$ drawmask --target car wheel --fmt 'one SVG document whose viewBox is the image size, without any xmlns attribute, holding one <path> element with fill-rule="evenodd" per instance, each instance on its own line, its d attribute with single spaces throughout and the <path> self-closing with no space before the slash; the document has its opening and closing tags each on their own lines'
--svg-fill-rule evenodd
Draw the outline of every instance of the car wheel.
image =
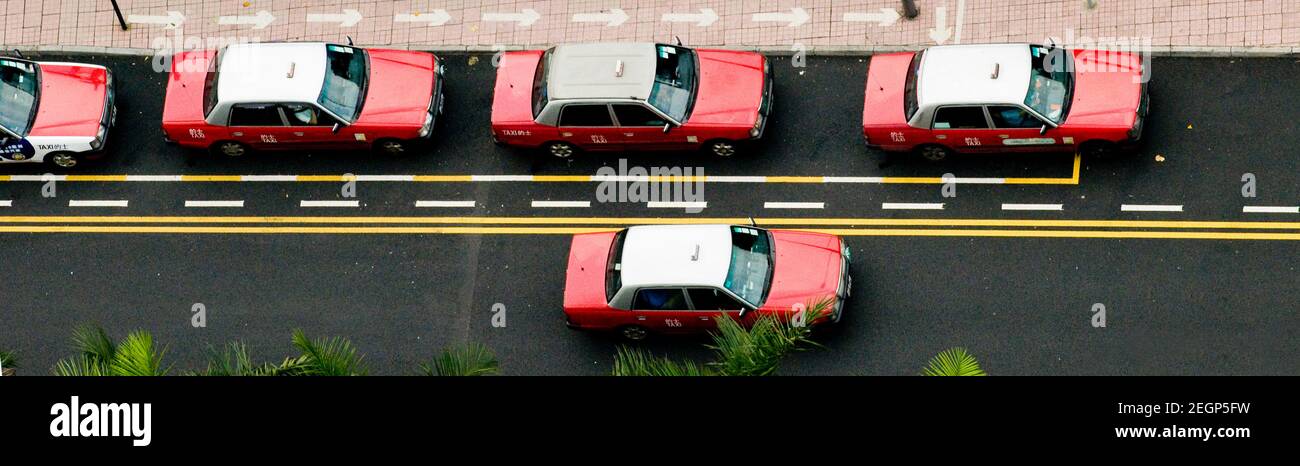
<svg viewBox="0 0 1300 466">
<path fill-rule="evenodd" d="M 1106 141 L 1090 141 L 1080 146 L 1080 152 L 1082 156 L 1091 159 L 1105 159 L 1113 157 L 1119 154 L 1119 147 L 1113 143 Z"/>
<path fill-rule="evenodd" d="M 553 142 L 546 145 L 546 151 L 553 156 L 562 159 L 566 159 L 572 157 L 577 152 L 576 147 L 569 143 L 565 142 Z"/>
<path fill-rule="evenodd" d="M 78 166 L 81 162 L 81 158 L 76 154 L 68 152 L 56 152 L 46 156 L 46 160 L 51 164 L 59 168 L 68 169 Z"/>
<path fill-rule="evenodd" d="M 730 157 L 734 155 L 738 152 L 738 149 L 735 142 L 726 140 L 716 140 L 718 141 L 713 141 L 708 144 L 708 150 L 714 155 L 720 157 Z"/>
<path fill-rule="evenodd" d="M 212 152 L 217 155 L 234 158 L 238 158 L 247 155 L 248 151 L 248 147 L 241 143 L 233 141 L 222 141 L 212 146 Z"/>
<path fill-rule="evenodd" d="M 926 145 L 919 148 L 918 151 L 919 155 L 926 160 L 936 162 L 944 160 L 951 155 L 951 151 L 946 147 L 938 145 Z"/>
<path fill-rule="evenodd" d="M 620 327 L 619 332 L 624 339 L 631 341 L 640 341 L 645 339 L 648 337 L 649 333 L 647 329 L 643 327 L 635 325 Z"/>
<path fill-rule="evenodd" d="M 391 156 L 397 156 L 406 154 L 408 150 L 408 145 L 403 141 L 392 139 L 386 139 L 377 142 L 374 147 L 375 151 L 381 154 Z"/>
</svg>

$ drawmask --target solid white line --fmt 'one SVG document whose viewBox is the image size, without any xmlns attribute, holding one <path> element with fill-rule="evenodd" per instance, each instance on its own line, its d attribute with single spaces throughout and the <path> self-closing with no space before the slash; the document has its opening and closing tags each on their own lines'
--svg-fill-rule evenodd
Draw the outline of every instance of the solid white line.
<svg viewBox="0 0 1300 466">
<path fill-rule="evenodd" d="M 1002 206 L 1002 210 L 1022 211 L 1059 211 L 1063 210 L 1063 204 L 1024 204 L 1004 203 Z"/>
<path fill-rule="evenodd" d="M 0 207 L 12 207 L 12 200 L 0 200 Z"/>
<path fill-rule="evenodd" d="M 472 200 L 467 201 L 416 201 L 415 207 L 420 208 L 473 208 L 476 206 L 476 202 Z"/>
<path fill-rule="evenodd" d="M 826 206 L 824 202 L 765 202 L 764 208 L 773 209 L 822 209 Z"/>
<path fill-rule="evenodd" d="M 211 207 L 218 208 L 225 208 L 227 207 L 240 208 L 244 207 L 244 201 L 242 200 L 229 201 L 217 200 L 187 200 L 185 203 L 185 207 L 199 208 L 207 208 Z"/>
<path fill-rule="evenodd" d="M 1121 207 L 1121 211 L 1132 212 L 1183 212 L 1183 205 L 1135 205 L 1123 204 Z"/>
<path fill-rule="evenodd" d="M 297 175 L 242 175 L 240 180 L 247 182 L 290 182 L 297 181 Z"/>
<path fill-rule="evenodd" d="M 128 207 L 128 200 L 69 200 L 69 207 Z"/>
<path fill-rule="evenodd" d="M 590 201 L 532 201 L 531 206 L 535 208 L 590 208 Z"/>
<path fill-rule="evenodd" d="M 533 175 L 471 175 L 471 181 L 482 181 L 486 182 L 507 181 L 533 181 L 534 179 Z"/>
<path fill-rule="evenodd" d="M 34 181 L 38 182 L 53 181 L 67 181 L 67 175 L 55 175 L 51 176 L 41 175 L 10 175 L 10 181 Z"/>
<path fill-rule="evenodd" d="M 1005 178 L 959 178 L 950 178 L 945 180 L 945 182 L 950 182 L 960 184 L 1005 184 Z"/>
<path fill-rule="evenodd" d="M 707 207 L 707 202 L 647 202 L 647 208 L 673 208 L 696 209 L 703 209 Z"/>
<path fill-rule="evenodd" d="M 1293 206 L 1289 207 L 1285 206 L 1243 206 L 1243 213 L 1300 213 L 1300 206 Z"/>
<path fill-rule="evenodd" d="M 764 183 L 768 180 L 766 176 L 711 176 L 707 176 L 707 181 L 710 182 L 737 183 Z"/>
<path fill-rule="evenodd" d="M 944 210 L 944 203 L 882 203 L 881 209 L 892 210 Z"/>
<path fill-rule="evenodd" d="M 359 200 L 320 200 L 316 201 L 302 200 L 300 203 L 300 207 L 359 207 Z"/>
</svg>

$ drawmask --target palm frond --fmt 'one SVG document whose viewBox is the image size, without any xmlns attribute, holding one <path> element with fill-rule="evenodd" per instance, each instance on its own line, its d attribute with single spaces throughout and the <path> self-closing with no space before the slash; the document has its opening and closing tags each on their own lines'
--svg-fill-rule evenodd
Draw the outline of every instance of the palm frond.
<svg viewBox="0 0 1300 466">
<path fill-rule="evenodd" d="M 696 376 L 711 375 L 706 368 L 688 360 L 678 362 L 662 356 L 655 356 L 639 348 L 629 348 L 625 346 L 618 346 L 611 375 L 618 376 Z"/>
<path fill-rule="evenodd" d="M 365 375 L 369 370 L 363 362 L 363 358 L 349 340 L 337 337 L 329 338 L 310 339 L 300 330 L 294 330 L 292 339 L 294 346 L 300 350 L 306 361 L 304 375 L 335 376 Z"/>
<path fill-rule="evenodd" d="M 72 338 L 74 346 L 78 351 L 98 364 L 106 365 L 113 359 L 117 346 L 101 327 L 88 325 L 75 328 Z"/>
<path fill-rule="evenodd" d="M 432 376 L 474 376 L 493 375 L 499 373 L 499 365 L 494 353 L 484 345 L 475 343 L 460 348 L 446 349 L 430 364 L 421 364 L 420 371 L 423 375 Z"/>
<path fill-rule="evenodd" d="M 134 331 L 118 344 L 113 357 L 109 364 L 109 374 L 121 376 L 164 376 L 170 371 L 170 367 L 163 367 L 162 359 L 167 349 L 156 347 L 151 334 L 144 331 Z"/>
<path fill-rule="evenodd" d="M 18 368 L 19 363 L 15 352 L 0 350 L 0 368 L 7 370 L 12 370 Z"/>
<path fill-rule="evenodd" d="M 980 367 L 977 360 L 963 348 L 957 347 L 943 351 L 930 360 L 928 366 L 923 370 L 922 375 L 929 376 L 983 376 L 987 375 Z"/>
<path fill-rule="evenodd" d="M 56 376 L 69 376 L 74 377 L 97 376 L 105 376 L 110 375 L 107 366 L 102 364 L 91 356 L 84 354 L 83 354 L 58 361 L 52 369 L 52 374 Z"/>
<path fill-rule="evenodd" d="M 724 375 L 747 376 L 760 376 L 773 374 L 781 362 L 790 352 L 799 350 L 807 346 L 821 346 L 811 340 L 812 328 L 810 324 L 829 314 L 834 299 L 826 298 L 810 303 L 805 309 L 802 320 L 787 319 L 772 315 L 765 315 L 756 319 L 748 330 L 730 316 L 721 316 L 717 319 L 718 331 L 711 334 L 714 343 L 707 346 L 717 354 L 716 360 L 709 364 Z"/>
<path fill-rule="evenodd" d="M 307 360 L 303 356 L 286 358 L 278 365 L 266 362 L 260 363 L 254 362 L 249 354 L 246 345 L 241 342 L 235 341 L 227 343 L 220 352 L 209 347 L 208 363 L 204 371 L 192 372 L 189 375 L 205 376 L 280 376 L 303 375 L 307 372 Z"/>
</svg>

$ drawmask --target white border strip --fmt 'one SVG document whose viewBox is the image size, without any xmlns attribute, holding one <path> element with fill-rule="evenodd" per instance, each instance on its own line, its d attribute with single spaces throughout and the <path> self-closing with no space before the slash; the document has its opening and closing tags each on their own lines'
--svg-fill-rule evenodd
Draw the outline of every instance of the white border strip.
<svg viewBox="0 0 1300 466">
<path fill-rule="evenodd" d="M 1121 207 L 1121 211 L 1128 212 L 1183 212 L 1183 205 L 1137 205 L 1123 204 Z"/>
</svg>

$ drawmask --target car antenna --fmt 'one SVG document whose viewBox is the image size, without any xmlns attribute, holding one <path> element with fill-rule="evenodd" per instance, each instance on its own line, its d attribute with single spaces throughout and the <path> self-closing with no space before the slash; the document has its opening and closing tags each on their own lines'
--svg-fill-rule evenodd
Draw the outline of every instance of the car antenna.
<svg viewBox="0 0 1300 466">
<path fill-rule="evenodd" d="M 20 58 L 26 58 L 18 48 L 15 48 L 12 50 L 15 55 Z"/>
<path fill-rule="evenodd" d="M 749 217 L 748 218 L 750 223 L 752 227 L 757 227 L 755 219 L 751 216 Z"/>
<path fill-rule="evenodd" d="M 683 45 L 681 40 L 680 37 L 675 35 L 674 37 L 676 42 L 676 45 L 680 47 L 681 46 Z"/>
<path fill-rule="evenodd" d="M 347 37 L 349 46 L 353 46 L 354 44 L 352 37 L 349 35 L 345 37 Z"/>
</svg>

